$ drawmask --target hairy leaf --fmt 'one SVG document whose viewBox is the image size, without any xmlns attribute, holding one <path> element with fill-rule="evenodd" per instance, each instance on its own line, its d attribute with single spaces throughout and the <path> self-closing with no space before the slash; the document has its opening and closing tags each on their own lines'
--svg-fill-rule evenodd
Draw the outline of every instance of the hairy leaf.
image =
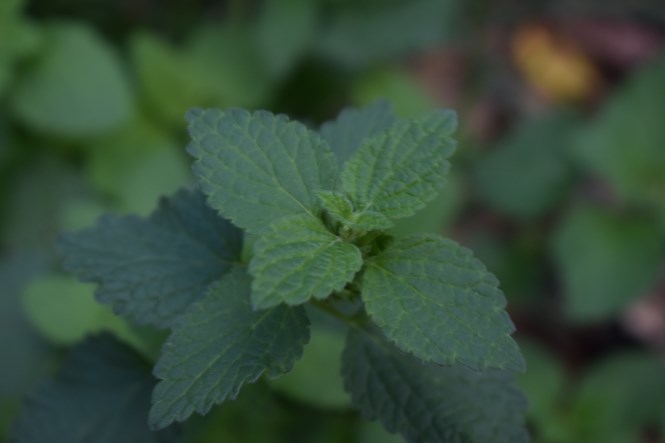
<svg viewBox="0 0 665 443">
<path fill-rule="evenodd" d="M 170 328 L 188 305 L 202 296 L 209 284 L 217 280 L 241 255 L 241 232 L 207 207 L 204 196 L 197 192 L 182 190 L 170 198 L 161 201 L 158 209 L 149 218 L 105 216 L 101 218 L 95 227 L 63 236 L 60 243 L 65 268 L 79 277 L 82 281 L 99 283 L 96 296 L 100 302 L 113 305 L 116 313 L 127 316 L 138 323 Z"/>
<path fill-rule="evenodd" d="M 145 361 L 130 348 L 114 339 L 111 335 L 105 334 L 88 339 L 73 349 L 63 369 L 49 382 L 27 398 L 24 408 L 12 431 L 11 441 L 26 443 L 61 442 L 76 443 L 106 443 L 129 442 L 164 443 L 176 441 L 176 432 L 172 429 L 156 432 L 150 430 L 146 422 L 154 380 Z"/>
<path fill-rule="evenodd" d="M 294 362 L 302 356 L 303 346 L 309 339 L 309 322 L 303 308 L 282 306 L 263 311 L 253 311 L 250 302 L 250 278 L 242 268 L 236 268 L 211 287 L 204 299 L 192 305 L 181 319 L 164 346 L 164 353 L 153 371 L 161 380 L 155 389 L 150 417 L 150 427 L 160 429 L 175 421 L 183 421 L 195 411 L 205 415 L 213 405 L 235 397 L 244 384 L 254 382 L 265 372 L 274 377 L 290 371 Z"/>
<path fill-rule="evenodd" d="M 320 220 L 306 214 L 279 219 L 259 238 L 254 247 L 254 255 L 250 264 L 250 272 L 255 278 L 252 287 L 252 302 L 255 308 L 261 309 L 284 303 L 295 305 L 302 303 L 311 298 L 322 299 L 326 297 L 333 291 L 342 289 L 362 266 L 362 258 L 360 250 L 353 244 L 347 243 L 327 230 Z"/>
<path fill-rule="evenodd" d="M 343 194 L 332 191 L 319 191 L 317 194 L 321 202 L 323 207 L 333 219 L 341 223 L 348 228 L 364 231 L 379 230 L 386 230 L 393 227 L 394 223 L 381 213 L 379 212 L 368 210 L 361 212 L 354 212 L 353 207 L 353 203 Z"/>
<path fill-rule="evenodd" d="M 424 364 L 402 353 L 392 345 L 363 331 L 351 331 L 343 357 L 342 373 L 346 389 L 352 396 L 353 403 L 360 409 L 365 417 L 371 420 L 379 419 L 388 431 L 401 433 L 408 442 L 417 443 L 525 443 L 529 441 L 523 418 L 527 404 L 517 388 L 513 375 L 505 371 L 495 370 L 476 372 L 460 366 L 443 367 L 432 364 Z"/>
<path fill-rule="evenodd" d="M 380 133 L 390 128 L 397 121 L 391 104 L 382 100 L 378 100 L 363 108 L 348 108 L 343 110 L 334 121 L 330 121 L 323 124 L 320 129 L 320 133 L 329 144 L 341 167 L 363 142 L 367 138 Z"/>
<path fill-rule="evenodd" d="M 187 150 L 197 159 L 193 168 L 204 191 L 208 195 L 211 206 L 242 228 L 255 233 L 264 229 L 277 219 L 285 216 L 304 213 L 312 213 L 318 204 L 315 192 L 321 189 L 333 189 L 337 175 L 337 164 L 325 141 L 317 134 L 298 122 L 290 121 L 283 115 L 274 115 L 265 111 L 249 112 L 241 109 L 215 110 L 194 109 L 187 114 L 192 141 Z"/>
<path fill-rule="evenodd" d="M 390 218 L 399 218 L 408 216 L 422 208 L 437 195 L 445 183 L 445 178 L 449 165 L 446 159 L 454 151 L 455 143 L 451 136 L 456 126 L 456 114 L 451 111 L 437 111 L 415 120 L 399 122 L 388 131 L 380 133 L 366 140 L 347 162 L 341 176 L 342 188 L 349 196 L 358 212 L 363 212 L 369 210 L 383 213 Z"/>
<path fill-rule="evenodd" d="M 498 286 L 498 281 L 469 250 L 452 241 L 432 235 L 422 235 L 399 239 L 367 264 L 363 280 L 363 297 L 368 313 L 388 337 L 401 348 L 424 360 L 444 365 L 460 364 L 473 369 L 500 368 L 520 371 L 524 369 L 524 361 L 515 342 L 509 337 L 515 329 L 505 309 L 506 301 Z"/>
</svg>

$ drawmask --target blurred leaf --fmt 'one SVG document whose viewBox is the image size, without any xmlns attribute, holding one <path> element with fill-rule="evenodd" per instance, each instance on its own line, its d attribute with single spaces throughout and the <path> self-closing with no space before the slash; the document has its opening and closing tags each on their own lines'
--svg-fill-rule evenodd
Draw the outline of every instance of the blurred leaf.
<svg viewBox="0 0 665 443">
<path fill-rule="evenodd" d="M 324 328 L 312 326 L 310 342 L 306 345 L 302 359 L 297 362 L 291 372 L 279 378 L 271 380 L 271 385 L 280 391 L 292 397 L 305 403 L 325 408 L 343 408 L 350 405 L 350 397 L 344 390 L 340 374 L 341 368 L 340 358 L 345 344 L 345 336 L 340 333 L 331 331 Z"/>
<path fill-rule="evenodd" d="M 407 0 L 371 1 L 335 2 L 326 13 L 326 22 L 317 41 L 317 52 L 323 56 L 341 64 L 351 67 L 360 67 L 369 65 L 385 59 L 411 53 L 439 42 L 445 38 L 445 22 L 454 23 L 456 2 L 441 0 Z"/>
<path fill-rule="evenodd" d="M 400 435 L 392 434 L 385 430 L 378 421 L 374 421 L 370 422 L 364 422 L 359 427 L 358 443 L 403 443 L 406 441 Z"/>
<path fill-rule="evenodd" d="M 573 147 L 572 152 L 586 168 L 610 182 L 623 198 L 639 202 L 647 202 L 661 209 L 665 208 L 665 148 L 665 128 L 662 117 L 665 113 L 665 56 L 639 71 L 622 87 L 609 100 L 593 123 L 583 132 Z"/>
<path fill-rule="evenodd" d="M 131 213 L 146 214 L 153 208 L 156 201 L 163 195 L 170 195 L 189 181 L 190 173 L 183 151 L 171 137 L 145 122 L 137 121 L 110 136 L 95 142 L 89 158 L 89 164 L 86 171 L 91 182 L 98 190 L 112 197 L 118 209 Z"/>
<path fill-rule="evenodd" d="M 553 237 L 553 256 L 562 278 L 566 300 L 566 312 L 574 321 L 590 321 L 599 320 L 613 315 L 630 301 L 644 294 L 654 283 L 662 261 L 662 237 L 657 224 L 647 219 L 622 217 L 590 207 L 577 207 L 565 216 Z"/>
<path fill-rule="evenodd" d="M 640 433 L 646 424 L 657 423 L 665 401 L 665 380 L 662 376 L 665 366 L 661 359 L 645 354 L 616 354 L 609 359 L 598 364 L 587 373 L 571 406 L 568 424 L 572 438 L 569 442 L 602 443 L 624 443 L 630 441 L 638 441 Z"/>
<path fill-rule="evenodd" d="M 94 136 L 119 127 L 130 118 L 133 111 L 133 100 L 130 86 L 122 65 L 114 51 L 93 30 L 82 24 L 61 23 L 48 25 L 44 32 L 44 45 L 41 56 L 21 78 L 12 97 L 12 105 L 17 117 L 33 130 L 59 136 Z"/>
<path fill-rule="evenodd" d="M 311 44 L 316 30 L 318 11 L 318 2 L 310 0 L 265 0 L 262 5 L 255 32 L 258 43 L 258 50 L 272 76 L 276 78 L 281 78 L 293 69 L 299 58 L 303 56 Z"/>
<path fill-rule="evenodd" d="M 577 120 L 574 115 L 563 112 L 556 112 L 539 118 L 525 121 L 495 147 L 482 157 L 477 164 L 473 177 L 480 197 L 490 206 L 508 215 L 518 218 L 530 218 L 541 215 L 550 209 L 562 198 L 571 178 L 571 171 L 565 160 L 564 153 L 571 141 L 577 126 Z"/>
<path fill-rule="evenodd" d="M 154 379 L 150 372 L 150 366 L 138 355 L 107 333 L 87 339 L 72 350 L 63 368 L 54 378 L 27 398 L 21 414 L 12 430 L 12 440 L 27 443 L 59 442 L 78 443 L 94 442 L 99 443 L 131 442 L 164 443 L 176 441 L 176 432 L 173 428 L 160 432 L 150 432 L 147 423 L 147 416 Z"/>
<path fill-rule="evenodd" d="M 16 74 L 16 68 L 17 62 L 29 55 L 38 48 L 40 37 L 38 29 L 21 14 L 25 3 L 25 0 L 5 0 L 0 3 L 0 97 L 4 96 Z"/>
</svg>

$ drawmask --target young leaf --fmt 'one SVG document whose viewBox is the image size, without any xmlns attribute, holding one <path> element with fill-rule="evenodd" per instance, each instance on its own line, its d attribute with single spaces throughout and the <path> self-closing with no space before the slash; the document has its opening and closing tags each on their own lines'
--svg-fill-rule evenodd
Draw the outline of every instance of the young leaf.
<svg viewBox="0 0 665 443">
<path fill-rule="evenodd" d="M 355 152 L 365 139 L 380 133 L 390 128 L 397 121 L 391 104 L 382 100 L 378 100 L 363 108 L 347 108 L 340 113 L 336 120 L 324 123 L 320 129 L 320 133 L 329 144 L 337 159 L 341 168 L 351 155 Z"/>
<path fill-rule="evenodd" d="M 113 305 L 115 312 L 124 315 L 141 324 L 150 324 L 160 327 L 170 327 L 186 307 L 201 296 L 210 283 L 214 282 L 239 259 L 241 251 L 241 232 L 207 206 L 203 195 L 197 192 L 182 190 L 167 199 L 162 199 L 158 208 L 149 218 L 104 216 L 95 227 L 63 236 L 59 246 L 64 257 L 64 267 L 85 282 L 94 282 L 100 284 L 95 295 L 100 302 Z"/>
<path fill-rule="evenodd" d="M 252 302 L 255 308 L 262 309 L 284 303 L 291 305 L 301 304 L 311 298 L 322 299 L 326 297 L 333 291 L 342 289 L 362 267 L 362 256 L 360 250 L 353 244 L 347 243 L 327 230 L 321 221 L 307 214 L 284 218 L 272 224 L 257 241 L 254 247 L 254 255 L 250 264 L 250 272 L 255 278 L 252 287 Z"/>
<path fill-rule="evenodd" d="M 495 370 L 476 372 L 460 366 L 443 367 L 432 364 L 424 364 L 402 353 L 392 345 L 363 331 L 351 331 L 342 359 L 342 373 L 347 391 L 351 394 L 353 403 L 360 409 L 365 417 L 371 420 L 379 419 L 388 431 L 401 433 L 407 441 L 413 443 L 520 443 L 529 441 L 523 418 L 527 404 L 517 388 L 513 375 L 505 371 Z"/>
<path fill-rule="evenodd" d="M 445 177 L 449 164 L 446 159 L 454 151 L 455 143 L 451 136 L 456 126 L 456 117 L 453 111 L 440 111 L 429 114 L 422 118 L 398 123 L 388 131 L 380 133 L 366 140 L 347 162 L 341 175 L 342 187 L 353 202 L 358 213 L 370 210 L 383 213 L 390 218 L 399 218 L 411 215 L 435 197 L 445 183 Z"/>
<path fill-rule="evenodd" d="M 283 115 L 276 116 L 265 111 L 249 112 L 241 109 L 215 110 L 193 109 L 187 115 L 192 141 L 188 148 L 189 153 L 195 157 L 194 171 L 212 207 L 243 229 L 256 234 L 274 221 L 285 216 L 313 212 L 318 203 L 315 192 L 321 189 L 333 189 L 337 175 L 337 164 L 326 143 L 319 135 L 298 122 L 290 121 Z"/>
<path fill-rule="evenodd" d="M 363 280 L 363 296 L 368 314 L 397 346 L 421 359 L 444 365 L 460 364 L 473 369 L 499 368 L 520 371 L 524 369 L 524 361 L 516 344 L 510 336 L 515 328 L 504 309 L 506 301 L 498 287 L 498 281 L 470 251 L 452 241 L 432 235 L 422 235 L 399 239 L 367 264 Z"/>
<path fill-rule="evenodd" d="M 362 212 L 354 212 L 352 202 L 343 194 L 332 191 L 319 191 L 317 194 L 323 207 L 333 219 L 352 229 L 364 231 L 379 230 L 386 230 L 393 227 L 394 223 L 384 215 L 379 212 L 369 210 Z"/>
<path fill-rule="evenodd" d="M 205 298 L 191 306 L 181 319 L 164 346 L 164 353 L 155 368 L 154 373 L 161 380 L 155 388 L 149 422 L 152 428 L 160 429 L 175 421 L 183 421 L 195 411 L 205 415 L 213 405 L 236 397 L 243 384 L 255 382 L 265 371 L 273 378 L 291 370 L 294 362 L 302 356 L 303 346 L 309 339 L 309 322 L 304 309 L 281 306 L 265 311 L 253 311 L 250 302 L 250 277 L 242 268 L 235 268 L 207 292 Z"/>
<path fill-rule="evenodd" d="M 111 335 L 106 334 L 89 338 L 72 350 L 64 367 L 58 375 L 27 399 L 21 414 L 12 430 L 10 441 L 19 441 L 25 443 L 59 442 L 78 443 L 94 442 L 99 443 L 131 442 L 164 443 L 176 441 L 177 434 L 174 429 L 152 432 L 146 423 L 154 381 L 147 363 L 130 348 L 114 339 Z"/>
</svg>

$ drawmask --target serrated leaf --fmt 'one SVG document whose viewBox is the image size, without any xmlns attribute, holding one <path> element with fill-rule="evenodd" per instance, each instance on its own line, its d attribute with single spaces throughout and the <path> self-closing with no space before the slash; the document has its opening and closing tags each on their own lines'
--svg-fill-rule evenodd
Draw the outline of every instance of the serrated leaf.
<svg viewBox="0 0 665 443">
<path fill-rule="evenodd" d="M 250 112 L 239 109 L 230 109 L 223 111 L 212 109 L 206 110 L 196 109 L 190 111 L 187 116 L 192 141 L 187 151 L 195 157 L 194 171 L 212 207 L 242 228 L 255 233 L 264 229 L 274 221 L 285 216 L 313 212 L 318 204 L 315 192 L 322 189 L 333 189 L 337 175 L 337 164 L 325 141 L 317 134 L 298 122 L 290 121 L 284 115 L 274 115 L 265 111 Z"/>
<path fill-rule="evenodd" d="M 391 104 L 383 100 L 378 100 L 363 108 L 347 108 L 342 111 L 335 120 L 324 123 L 320 129 L 320 133 L 329 144 L 341 167 L 358 148 L 366 138 L 373 136 L 390 128 L 397 121 Z"/>
<path fill-rule="evenodd" d="M 174 421 L 183 421 L 193 413 L 206 414 L 213 405 L 235 397 L 244 384 L 254 382 L 264 373 L 274 377 L 289 371 L 302 354 L 304 345 L 309 339 L 309 323 L 304 309 L 281 306 L 265 311 L 253 311 L 250 302 L 250 277 L 241 267 L 235 269 L 210 288 L 204 299 L 191 306 L 166 342 L 163 355 L 156 365 L 154 374 L 161 379 L 153 394 L 153 404 L 150 413 L 150 426 L 159 430 Z"/>
<path fill-rule="evenodd" d="M 146 422 L 154 380 L 147 363 L 131 349 L 117 341 L 111 335 L 103 334 L 86 340 L 72 350 L 64 367 L 59 374 L 27 399 L 22 412 L 13 429 L 10 440 L 25 443 L 61 442 L 76 443 L 105 443 L 128 442 L 163 443 L 176 441 L 177 433 L 172 429 L 156 432 L 150 430 Z"/>
<path fill-rule="evenodd" d="M 206 288 L 238 261 L 241 253 L 241 232 L 207 206 L 203 195 L 198 192 L 183 190 L 170 197 L 162 199 L 158 208 L 149 218 L 106 216 L 100 218 L 96 226 L 62 237 L 60 244 L 65 269 L 77 275 L 81 281 L 100 284 L 95 294 L 100 302 L 112 305 L 116 313 L 126 316 L 140 324 L 147 324 L 170 328 L 188 305 L 202 296 Z"/>
<path fill-rule="evenodd" d="M 343 194 L 332 191 L 318 191 L 317 195 L 323 207 L 332 218 L 341 223 L 346 227 L 356 230 L 362 231 L 381 230 L 387 230 L 394 226 L 393 222 L 380 212 L 372 211 L 354 212 L 353 203 Z"/>
<path fill-rule="evenodd" d="M 633 218 L 623 217 L 591 207 L 580 207 L 573 210 L 566 215 L 552 237 L 552 249 L 554 261 L 560 272 L 563 284 L 566 313 L 573 321 L 591 321 L 598 320 L 616 315 L 624 306 L 647 292 L 656 282 L 659 270 L 662 264 L 662 234 L 656 221 L 645 218 Z"/>
<path fill-rule="evenodd" d="M 411 215 L 434 199 L 445 183 L 445 176 L 449 167 L 447 160 L 454 150 L 455 142 L 451 136 L 456 126 L 456 117 L 453 111 L 437 111 L 415 120 L 397 122 L 389 131 L 383 132 L 366 140 L 347 162 L 341 174 L 342 188 L 350 198 L 358 212 L 371 211 L 380 212 L 391 218 L 401 218 Z"/>
<path fill-rule="evenodd" d="M 506 300 L 498 286 L 498 281 L 469 250 L 450 240 L 431 235 L 421 235 L 398 239 L 375 258 L 367 261 L 363 281 L 363 298 L 368 313 L 390 340 L 394 341 L 398 347 L 424 360 L 444 365 L 460 364 L 473 369 L 499 368 L 520 371 L 524 370 L 524 361 L 515 342 L 509 337 L 515 328 L 505 310 Z"/>
<path fill-rule="evenodd" d="M 360 250 L 353 244 L 344 242 L 342 239 L 328 231 L 321 221 L 307 214 L 280 219 L 271 225 L 259 238 L 254 246 L 254 255 L 250 263 L 250 272 L 255 279 L 252 285 L 252 302 L 255 308 L 260 309 L 267 308 L 282 303 L 293 305 L 301 304 L 312 298 L 323 299 L 336 290 L 340 290 L 351 280 L 362 265 L 362 256 Z"/>
<path fill-rule="evenodd" d="M 369 420 L 379 419 L 388 431 L 401 433 L 409 443 L 525 443 L 529 441 L 523 418 L 527 404 L 517 388 L 513 375 L 505 371 L 495 370 L 476 372 L 460 366 L 443 367 L 432 364 L 424 364 L 402 353 L 392 345 L 364 331 L 351 331 L 342 359 L 342 373 L 347 391 L 351 394 L 353 402 Z"/>
<path fill-rule="evenodd" d="M 12 105 L 16 115 L 25 124 L 38 131 L 61 136 L 83 137 L 96 135 L 118 128 L 132 116 L 134 104 L 129 81 L 116 54 L 98 34 L 88 27 L 80 24 L 61 23 L 46 26 L 44 40 L 46 46 L 43 55 L 19 81 L 11 98 Z"/>
</svg>

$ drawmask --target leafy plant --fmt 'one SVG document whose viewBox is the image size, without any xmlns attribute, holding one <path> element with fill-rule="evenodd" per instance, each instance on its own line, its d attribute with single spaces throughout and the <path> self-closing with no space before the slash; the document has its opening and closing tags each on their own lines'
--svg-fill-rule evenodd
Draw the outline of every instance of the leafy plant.
<svg viewBox="0 0 665 443">
<path fill-rule="evenodd" d="M 195 412 L 206 415 L 214 405 L 236 397 L 243 386 L 265 375 L 274 378 L 290 371 L 311 336 L 308 310 L 317 309 L 344 323 L 349 330 L 341 366 L 344 387 L 366 418 L 380 420 L 388 431 L 401 433 L 409 442 L 510 442 L 529 441 L 523 422 L 525 402 L 515 384 L 514 373 L 524 370 L 524 360 L 511 336 L 514 328 L 504 308 L 506 302 L 495 277 L 468 250 L 453 241 L 429 234 L 396 237 L 391 230 L 395 220 L 411 216 L 433 199 L 444 185 L 455 143 L 456 115 L 451 111 L 435 111 L 411 120 L 398 119 L 386 103 L 380 101 L 362 109 L 348 110 L 317 132 L 283 116 L 263 111 L 195 109 L 187 114 L 195 172 L 201 191 L 182 190 L 160 202 L 159 208 L 147 218 L 103 216 L 94 227 L 63 236 L 60 244 L 65 267 L 84 281 L 98 283 L 97 299 L 135 323 L 172 329 L 153 371 L 159 381 L 154 387 L 148 425 L 156 431 L 187 419 Z M 130 356 L 118 366 L 109 362 L 118 347 L 104 336 L 85 342 L 71 358 L 61 378 L 94 383 L 85 373 L 94 364 L 105 380 L 134 382 L 140 373 L 127 374 Z M 32 400 L 15 430 L 25 437 L 34 431 L 22 426 L 30 416 L 53 416 L 53 400 L 68 389 L 56 383 L 41 390 L 42 401 Z M 90 395 L 78 382 L 72 395 L 107 396 L 103 388 Z M 126 435 L 106 427 L 109 441 Z M 158 442 L 172 434 L 159 433 L 152 439 Z M 41 430 L 42 435 L 63 436 L 56 431 Z M 109 385 L 115 399 L 122 387 Z"/>
</svg>

